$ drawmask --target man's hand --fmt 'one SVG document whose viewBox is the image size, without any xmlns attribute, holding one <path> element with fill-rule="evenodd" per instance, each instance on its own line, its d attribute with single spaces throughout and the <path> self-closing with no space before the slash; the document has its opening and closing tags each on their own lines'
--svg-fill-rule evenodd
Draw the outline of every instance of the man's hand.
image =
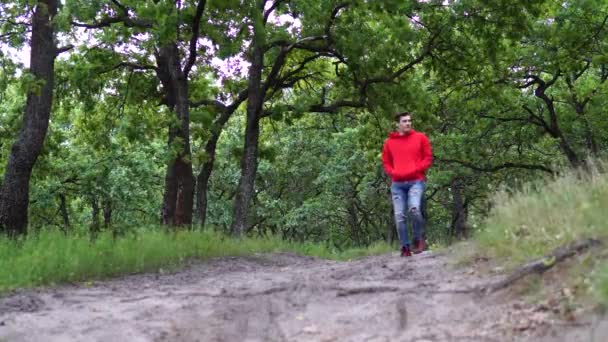
<svg viewBox="0 0 608 342">
<path fill-rule="evenodd" d="M 409 178 L 413 178 L 418 171 L 417 167 L 415 166 L 413 167 L 407 169 L 407 170 L 399 172 L 393 172 L 392 177 L 397 180 L 404 180 Z"/>
</svg>

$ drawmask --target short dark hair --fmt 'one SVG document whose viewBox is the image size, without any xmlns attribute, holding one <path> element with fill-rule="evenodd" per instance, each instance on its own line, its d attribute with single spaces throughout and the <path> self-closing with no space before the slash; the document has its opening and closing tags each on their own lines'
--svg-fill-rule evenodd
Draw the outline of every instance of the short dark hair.
<svg viewBox="0 0 608 342">
<path fill-rule="evenodd" d="M 412 117 L 413 116 L 412 113 L 408 112 L 401 112 L 394 115 L 394 119 L 397 123 L 400 122 L 401 117 L 408 116 Z"/>
</svg>

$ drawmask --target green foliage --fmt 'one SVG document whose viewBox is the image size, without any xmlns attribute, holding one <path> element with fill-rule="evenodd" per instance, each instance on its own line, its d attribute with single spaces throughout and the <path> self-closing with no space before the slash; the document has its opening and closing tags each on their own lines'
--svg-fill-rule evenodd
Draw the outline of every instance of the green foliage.
<svg viewBox="0 0 608 342">
<path fill-rule="evenodd" d="M 24 92 L 20 91 L 20 83 L 14 81 L 6 85 L 5 89 L 2 90 L 0 97 L 1 98 L 0 105 L 0 174 L 4 174 L 4 170 L 10 152 L 10 148 L 22 124 L 22 114 L 25 108 L 26 97 Z"/>
<path fill-rule="evenodd" d="M 41 79 L 37 79 L 34 75 L 29 72 L 25 72 L 21 77 L 20 82 L 20 91 L 25 94 L 30 93 L 37 94 L 35 95 L 40 95 L 45 82 Z"/>
<path fill-rule="evenodd" d="M 594 273 L 595 278 L 595 282 L 593 285 L 594 294 L 596 295 L 600 302 L 604 307 L 608 307 L 608 264 L 605 260 L 601 265 L 599 265 Z"/>
<path fill-rule="evenodd" d="M 4 2 L 0 3 L 0 13 L 2 13 L 2 20 L 0 22 L 0 44 L 4 45 L 5 44 L 12 48 L 21 48 L 27 39 L 26 35 L 27 29 L 27 25 L 15 25 L 25 14 L 32 10 L 35 4 L 31 1 L 27 1 L 19 0 L 21 1 Z"/>
</svg>

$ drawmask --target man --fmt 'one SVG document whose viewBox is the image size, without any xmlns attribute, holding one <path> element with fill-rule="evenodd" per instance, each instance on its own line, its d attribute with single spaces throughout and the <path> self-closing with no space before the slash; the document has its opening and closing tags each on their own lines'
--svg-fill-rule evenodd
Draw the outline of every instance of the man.
<svg viewBox="0 0 608 342">
<path fill-rule="evenodd" d="M 426 135 L 412 129 L 412 113 L 404 112 L 394 115 L 397 123 L 397 132 L 391 132 L 383 147 L 382 158 L 384 170 L 392 179 L 391 191 L 396 225 L 401 245 L 401 256 L 411 256 L 412 251 L 416 254 L 424 251 L 426 243 L 423 236 L 424 220 L 421 210 L 421 205 L 426 179 L 426 173 L 432 163 L 432 151 L 430 141 Z M 407 225 L 407 216 L 409 216 L 413 224 L 413 250 L 410 246 Z"/>
</svg>

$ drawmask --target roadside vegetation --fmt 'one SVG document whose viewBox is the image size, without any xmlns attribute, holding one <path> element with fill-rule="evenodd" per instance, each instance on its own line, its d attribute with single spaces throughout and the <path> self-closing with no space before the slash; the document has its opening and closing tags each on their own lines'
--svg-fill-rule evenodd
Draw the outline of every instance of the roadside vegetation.
<svg viewBox="0 0 608 342">
<path fill-rule="evenodd" d="M 576 293 L 583 296 L 592 295 L 604 305 L 608 305 L 608 230 L 608 215 L 608 174 L 599 172 L 596 167 L 594 172 L 587 173 L 571 172 L 555 178 L 535 183 L 511 194 L 503 190 L 495 196 L 493 209 L 474 238 L 476 247 L 475 257 L 489 258 L 509 269 L 549 254 L 554 250 L 584 239 L 596 239 L 602 243 L 598 248 L 593 248 L 572 258 L 572 265 L 567 283 L 573 286 Z M 604 164 L 598 169 L 605 169 Z"/>
<path fill-rule="evenodd" d="M 67 235 L 57 230 L 46 229 L 15 242 L 9 239 L 0 237 L 0 293 L 19 288 L 70 282 L 85 282 L 119 275 L 143 272 L 163 272 L 180 266 L 193 259 L 202 260 L 215 257 L 252 255 L 256 253 L 271 252 L 291 252 L 303 255 L 339 260 L 347 260 L 367 255 L 387 253 L 391 248 L 388 244 L 380 243 L 364 248 L 352 248 L 340 251 L 327 245 L 314 243 L 292 243 L 276 237 L 251 237 L 238 239 L 210 231 L 183 231 L 169 232 L 162 228 L 152 227 L 138 230 L 116 238 L 110 232 L 102 233 L 92 240 L 87 232 L 81 234 L 74 232 Z"/>
</svg>

